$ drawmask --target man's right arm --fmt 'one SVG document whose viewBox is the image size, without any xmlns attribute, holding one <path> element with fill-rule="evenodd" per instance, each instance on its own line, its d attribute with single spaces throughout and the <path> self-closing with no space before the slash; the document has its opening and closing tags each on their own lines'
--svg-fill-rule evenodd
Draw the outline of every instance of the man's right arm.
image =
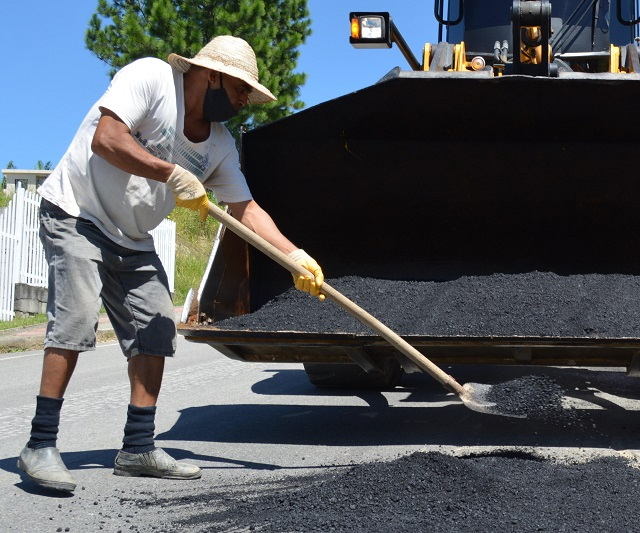
<svg viewBox="0 0 640 533">
<path fill-rule="evenodd" d="M 131 134 L 129 127 L 114 113 L 108 109 L 100 107 L 102 115 L 98 123 L 91 145 L 92 151 L 116 167 L 128 173 L 165 183 L 174 169 L 175 165 L 164 161 L 150 154 L 136 143 Z"/>
<path fill-rule="evenodd" d="M 201 221 L 205 221 L 208 211 L 208 200 L 205 188 L 195 175 L 178 165 L 166 162 L 150 154 L 137 144 L 131 135 L 129 127 L 113 112 L 105 108 L 101 108 L 102 115 L 98 123 L 92 142 L 92 151 L 116 167 L 128 173 L 168 184 L 172 191 L 177 205 L 199 212 Z"/>
</svg>

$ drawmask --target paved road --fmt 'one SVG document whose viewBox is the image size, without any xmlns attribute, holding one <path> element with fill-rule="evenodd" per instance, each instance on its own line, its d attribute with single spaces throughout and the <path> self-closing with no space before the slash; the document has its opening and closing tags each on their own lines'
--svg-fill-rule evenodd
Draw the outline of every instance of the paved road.
<svg viewBox="0 0 640 533">
<path fill-rule="evenodd" d="M 470 411 L 426 375 L 406 375 L 400 387 L 385 393 L 323 390 L 311 387 L 300 365 L 250 364 L 228 360 L 207 346 L 179 340 L 178 357 L 168 363 L 156 423 L 158 444 L 180 459 L 193 461 L 204 469 L 202 480 L 187 482 L 113 477 L 112 462 L 120 446 L 128 396 L 125 360 L 115 344 L 102 344 L 95 352 L 83 354 L 65 399 L 59 443 L 66 463 L 78 481 L 78 489 L 72 497 L 43 492 L 19 477 L 15 458 L 26 441 L 40 373 L 41 351 L 0 355 L 0 428 L 0 531 L 71 531 L 166 530 L 177 509 L 166 504 L 222 487 L 258 486 L 263 482 L 316 473 L 357 463 L 390 459 L 419 450 L 435 450 L 459 455 L 474 450 L 516 448 L 536 451 L 542 455 L 580 460 L 603 454 L 635 457 L 640 435 L 640 382 L 626 377 L 619 369 L 577 369 L 469 367 L 445 369 L 462 382 L 500 383 L 523 375 L 542 374 L 551 377 L 564 388 L 566 406 L 579 415 L 564 419 L 536 421 L 485 415 Z M 134 504 L 144 501 L 154 502 L 147 506 Z"/>
</svg>

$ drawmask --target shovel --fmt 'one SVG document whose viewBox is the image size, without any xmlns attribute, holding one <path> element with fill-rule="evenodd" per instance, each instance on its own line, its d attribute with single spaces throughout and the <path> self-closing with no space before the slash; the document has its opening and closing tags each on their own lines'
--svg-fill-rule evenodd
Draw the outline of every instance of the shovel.
<svg viewBox="0 0 640 533">
<path fill-rule="evenodd" d="M 482 413 L 521 417 L 521 415 L 515 415 L 500 411 L 494 403 L 486 400 L 491 388 L 488 384 L 469 383 L 461 385 L 393 331 L 366 311 L 325 282 L 321 288 L 321 292 L 330 300 L 337 304 L 359 321 L 373 330 L 417 365 L 443 385 L 446 389 L 458 395 L 462 401 L 468 408 Z M 309 272 L 293 261 L 285 254 L 210 201 L 208 214 L 223 224 L 231 231 L 252 245 L 293 274 L 308 276 Z"/>
</svg>

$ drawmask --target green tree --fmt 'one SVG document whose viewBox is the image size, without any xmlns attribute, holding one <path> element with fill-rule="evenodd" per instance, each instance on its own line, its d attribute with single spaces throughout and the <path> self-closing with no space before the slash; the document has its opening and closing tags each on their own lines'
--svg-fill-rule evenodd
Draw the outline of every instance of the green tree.
<svg viewBox="0 0 640 533">
<path fill-rule="evenodd" d="M 112 67 L 111 75 L 126 64 L 142 57 L 157 57 L 165 60 L 171 52 L 191 58 L 213 37 L 226 34 L 240 37 L 249 42 L 256 52 L 260 81 L 278 97 L 278 102 L 259 106 L 248 106 L 238 116 L 227 123 L 227 127 L 237 137 L 241 128 L 251 128 L 283 117 L 303 108 L 304 104 L 299 98 L 299 87 L 305 83 L 306 74 L 294 72 L 299 55 L 298 47 L 302 45 L 311 31 L 307 0 L 99 0 L 96 12 L 92 16 L 85 38 L 87 47 L 99 58 Z"/>
<path fill-rule="evenodd" d="M 51 161 L 46 162 L 48 163 L 43 163 L 42 159 L 37 161 L 35 168 L 37 170 L 51 170 L 51 165 L 52 167 Z"/>
</svg>

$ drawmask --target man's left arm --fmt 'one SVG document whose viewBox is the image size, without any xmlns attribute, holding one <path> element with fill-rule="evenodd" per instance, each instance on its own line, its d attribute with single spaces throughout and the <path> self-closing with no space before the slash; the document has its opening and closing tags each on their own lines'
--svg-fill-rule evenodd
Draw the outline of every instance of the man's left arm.
<svg viewBox="0 0 640 533">
<path fill-rule="evenodd" d="M 248 201 L 228 204 L 232 215 L 243 224 L 281 251 L 286 254 L 294 261 L 312 273 L 313 276 L 303 276 L 293 275 L 294 283 L 297 289 L 307 292 L 324 300 L 324 295 L 320 294 L 320 288 L 325 279 L 321 268 L 316 261 L 282 234 L 269 214 L 253 200 Z"/>
</svg>

